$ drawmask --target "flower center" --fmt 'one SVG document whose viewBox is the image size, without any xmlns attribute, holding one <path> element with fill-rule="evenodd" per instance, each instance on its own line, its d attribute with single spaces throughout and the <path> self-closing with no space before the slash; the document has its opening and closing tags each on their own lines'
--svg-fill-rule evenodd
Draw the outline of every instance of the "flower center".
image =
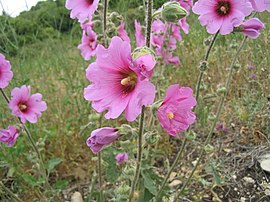
<svg viewBox="0 0 270 202">
<path fill-rule="evenodd" d="M 86 2 L 90 5 L 92 5 L 94 1 L 95 0 L 86 0 Z"/>
<path fill-rule="evenodd" d="M 18 107 L 19 107 L 20 111 L 25 112 L 27 111 L 27 105 L 23 103 L 20 103 Z"/>
<path fill-rule="evenodd" d="M 168 112 L 170 113 L 167 113 L 167 117 L 171 120 L 174 118 L 174 114 L 172 112 Z"/>
<path fill-rule="evenodd" d="M 226 1 L 219 1 L 217 5 L 216 12 L 217 10 L 218 15 L 223 16 L 225 16 L 229 14 L 231 9 L 231 5 L 230 2 Z"/>
<path fill-rule="evenodd" d="M 125 94 L 130 92 L 133 91 L 137 83 L 137 75 L 133 72 L 129 73 L 131 74 L 124 75 L 124 76 L 123 80 L 122 78 L 120 82 L 122 86 L 122 92 L 125 93 Z"/>
</svg>

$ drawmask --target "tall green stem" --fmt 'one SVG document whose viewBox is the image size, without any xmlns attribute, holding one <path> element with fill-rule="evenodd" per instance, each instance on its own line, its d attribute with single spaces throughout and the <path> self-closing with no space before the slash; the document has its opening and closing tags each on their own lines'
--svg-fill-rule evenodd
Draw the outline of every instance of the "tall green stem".
<svg viewBox="0 0 270 202">
<path fill-rule="evenodd" d="M 226 82 L 226 91 L 224 95 L 222 96 L 218 106 L 216 117 L 214 120 L 209 133 L 206 139 L 202 148 L 198 159 L 194 167 L 187 180 L 181 188 L 177 195 L 176 195 L 175 199 L 178 199 L 181 193 L 182 193 L 189 183 L 195 172 L 205 152 L 205 146 L 208 145 L 212 137 L 213 133 L 213 132 L 218 121 L 226 98 L 228 94 L 229 89 L 231 80 L 232 78 L 234 67 L 234 66 L 241 51 L 242 50 L 247 39 L 247 37 L 245 37 L 242 42 L 237 51 L 230 66 L 230 68 Z"/>
<path fill-rule="evenodd" d="M 144 119 L 144 115 L 145 107 L 143 106 L 139 125 L 138 144 L 137 163 L 134 179 L 132 183 L 131 189 L 128 201 L 131 202 L 132 198 L 133 198 L 136 186 L 140 176 L 140 170 L 142 158 L 142 143 L 143 133 Z M 146 46 L 150 48 L 151 46 L 151 33 L 152 19 L 153 1 L 154 0 L 147 0 L 147 9 L 146 22 L 147 26 L 146 33 Z"/>
<path fill-rule="evenodd" d="M 108 5 L 108 0 L 104 0 L 104 4 L 103 17 L 103 31 L 104 45 L 107 46 L 107 21 Z"/>
<path fill-rule="evenodd" d="M 196 99 L 199 104 L 199 99 L 201 84 L 203 78 L 204 72 L 205 71 L 201 70 L 200 71 L 197 82 L 196 89 Z M 210 54 L 216 40 L 219 33 L 218 31 L 214 36 L 214 37 L 211 42 L 208 48 L 203 61 L 206 62 L 208 61 Z"/>
<path fill-rule="evenodd" d="M 157 193 L 156 200 L 157 202 L 159 198 L 162 194 L 162 192 L 171 174 L 179 160 L 182 155 L 183 152 L 187 141 L 187 138 L 185 138 L 179 151 L 175 159 L 175 160 L 172 165 L 166 176 L 163 181 L 161 186 L 158 192 Z"/>
</svg>

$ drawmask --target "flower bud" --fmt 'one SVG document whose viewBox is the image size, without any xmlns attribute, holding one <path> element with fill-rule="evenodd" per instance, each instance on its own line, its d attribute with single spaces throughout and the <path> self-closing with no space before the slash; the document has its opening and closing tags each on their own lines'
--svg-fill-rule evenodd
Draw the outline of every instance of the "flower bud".
<svg viewBox="0 0 270 202">
<path fill-rule="evenodd" d="M 120 134 L 123 135 L 133 135 L 134 134 L 134 130 L 130 125 L 126 124 L 122 124 L 118 129 Z"/>
<path fill-rule="evenodd" d="M 150 54 L 154 56 L 152 57 L 155 58 L 155 56 L 156 56 L 154 51 L 151 49 L 145 46 L 141 47 L 139 47 L 134 50 L 132 54 L 133 60 L 134 61 L 140 57 L 146 55 Z"/>
<path fill-rule="evenodd" d="M 217 94 L 220 95 L 221 95 L 225 94 L 227 90 L 226 91 L 226 87 L 219 87 L 217 90 Z"/>
<path fill-rule="evenodd" d="M 168 2 L 164 4 L 162 8 L 161 15 L 164 20 L 171 23 L 176 23 L 181 19 L 187 16 L 187 12 L 183 7 L 182 8 L 178 2 Z"/>
<path fill-rule="evenodd" d="M 215 148 L 211 145 L 209 144 L 204 147 L 205 152 L 209 154 L 209 153 L 213 153 L 215 150 Z"/>
<path fill-rule="evenodd" d="M 208 62 L 206 61 L 201 61 L 199 67 L 200 71 L 206 71 L 208 67 Z"/>
<path fill-rule="evenodd" d="M 241 68 L 241 65 L 240 64 L 236 64 L 232 67 L 237 71 Z"/>
<path fill-rule="evenodd" d="M 153 145 L 158 141 L 160 136 L 159 136 L 157 131 L 155 131 L 157 130 L 145 133 L 144 137 L 147 144 L 152 145 Z"/>
<path fill-rule="evenodd" d="M 127 196 L 128 195 L 130 191 L 130 187 L 127 185 L 121 185 L 120 188 L 119 186 L 117 190 L 116 190 L 119 195 L 123 196 Z"/>
</svg>

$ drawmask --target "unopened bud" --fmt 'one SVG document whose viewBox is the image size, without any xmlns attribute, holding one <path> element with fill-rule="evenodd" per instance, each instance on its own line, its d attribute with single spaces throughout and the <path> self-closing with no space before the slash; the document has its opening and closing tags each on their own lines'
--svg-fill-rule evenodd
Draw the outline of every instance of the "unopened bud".
<svg viewBox="0 0 270 202">
<path fill-rule="evenodd" d="M 144 137 L 147 144 L 148 143 L 150 145 L 154 145 L 159 139 L 160 136 L 159 136 L 157 131 L 155 131 L 157 130 L 145 133 Z"/>
<path fill-rule="evenodd" d="M 208 62 L 206 61 L 201 61 L 199 67 L 200 71 L 206 71 L 208 67 Z"/>
<path fill-rule="evenodd" d="M 241 66 L 240 64 L 236 64 L 232 67 L 236 70 L 238 70 L 242 67 Z"/>
<path fill-rule="evenodd" d="M 209 153 L 213 153 L 215 150 L 215 148 L 211 145 L 209 144 L 204 147 L 205 152 L 209 154 Z"/>
<path fill-rule="evenodd" d="M 143 47 L 139 47 L 134 50 L 132 54 L 132 56 L 134 61 L 140 57 L 146 55 L 151 54 L 155 60 L 155 52 L 151 49 L 145 46 Z"/>
<path fill-rule="evenodd" d="M 166 2 L 162 7 L 161 15 L 164 20 L 171 23 L 176 23 L 181 19 L 187 16 L 187 12 L 183 7 L 182 8 L 178 2 Z"/>
<path fill-rule="evenodd" d="M 217 94 L 220 95 L 221 95 L 225 94 L 227 90 L 226 91 L 226 87 L 219 87 L 217 90 Z"/>
</svg>

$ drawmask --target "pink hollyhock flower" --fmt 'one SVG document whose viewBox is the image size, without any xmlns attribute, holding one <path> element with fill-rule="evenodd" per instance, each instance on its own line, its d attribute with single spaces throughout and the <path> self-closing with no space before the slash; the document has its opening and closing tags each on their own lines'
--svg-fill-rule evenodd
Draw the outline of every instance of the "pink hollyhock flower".
<svg viewBox="0 0 270 202">
<path fill-rule="evenodd" d="M 163 43 L 164 43 L 164 39 L 166 30 L 166 27 L 164 23 L 160 20 L 155 20 L 154 22 L 153 20 L 152 26 L 151 43 L 154 47 L 162 47 Z"/>
<path fill-rule="evenodd" d="M 189 32 L 189 24 L 187 22 L 186 18 L 182 18 L 184 19 L 179 20 L 179 25 L 181 29 L 182 29 L 185 34 L 188 34 Z"/>
<path fill-rule="evenodd" d="M 130 43 L 130 39 L 125 29 L 125 25 L 124 21 L 121 21 L 121 23 L 118 30 L 118 35 L 121 39 Z"/>
<path fill-rule="evenodd" d="M 90 60 L 92 56 L 94 56 L 96 52 L 97 42 L 97 37 L 96 33 L 92 30 L 93 26 L 90 24 L 88 23 L 81 26 L 84 27 L 81 43 L 77 48 L 81 50 L 81 54 L 85 60 Z"/>
<path fill-rule="evenodd" d="M 171 27 L 172 32 L 172 36 L 178 41 L 181 41 L 182 39 L 182 37 L 180 31 L 180 26 L 179 26 L 176 24 L 172 24 Z"/>
<path fill-rule="evenodd" d="M 245 35 L 249 37 L 254 39 L 258 37 L 260 34 L 260 29 L 261 31 L 264 27 L 264 24 L 257 18 L 253 18 L 251 19 L 250 19 L 244 22 L 240 27 L 241 32 Z"/>
<path fill-rule="evenodd" d="M 130 44 L 119 37 L 115 36 L 112 39 L 108 49 L 105 49 L 102 45 L 98 45 L 96 53 L 96 62 L 90 64 L 86 71 L 87 79 L 93 83 L 83 90 L 85 99 L 92 102 L 92 106 L 96 111 L 100 113 L 106 110 L 109 111 L 104 115 L 107 119 L 119 117 L 122 112 L 125 112 L 125 116 L 128 121 L 134 121 L 141 112 L 142 107 L 153 103 L 155 96 L 155 86 L 150 83 L 148 79 L 142 79 L 144 76 L 139 73 L 139 67 L 133 65 L 132 61 Z M 148 63 L 146 60 L 144 64 Z"/>
<path fill-rule="evenodd" d="M 5 56 L 0 53 L 0 88 L 4 89 L 5 88 L 8 86 L 9 82 L 13 77 L 13 72 L 11 71 L 11 67 L 10 62 L 5 59 Z"/>
<path fill-rule="evenodd" d="M 141 79 L 150 78 L 152 75 L 154 67 L 156 64 L 156 62 L 154 58 L 151 54 L 147 54 L 142 56 L 141 56 L 137 58 L 134 62 L 135 66 L 137 67 L 135 71 L 138 73 L 136 74 L 140 74 L 142 75 Z"/>
<path fill-rule="evenodd" d="M 162 127 L 172 136 L 176 137 L 178 133 L 184 132 L 184 131 L 188 129 L 189 126 L 195 122 L 196 117 L 194 113 L 193 114 L 192 109 L 197 103 L 194 97 L 193 96 L 193 92 L 191 88 L 187 87 L 181 87 L 177 84 L 173 85 L 171 85 L 168 89 L 164 100 L 160 107 L 159 107 L 157 112 L 158 118 Z"/>
<path fill-rule="evenodd" d="M 128 160 L 128 154 L 126 153 L 120 153 L 116 155 L 115 158 L 118 164 L 122 164 L 126 161 Z"/>
<path fill-rule="evenodd" d="M 251 3 L 254 10 L 258 12 L 269 11 L 270 11 L 270 0 L 249 0 Z"/>
<path fill-rule="evenodd" d="M 247 16 L 252 12 L 252 8 L 251 3 L 246 0 L 198 0 L 192 8 L 194 13 L 200 15 L 199 20 L 202 26 L 206 26 L 207 32 L 211 34 L 215 34 L 219 31 L 222 35 L 230 34 L 233 30 L 233 28 L 238 26 L 242 23 L 246 16 Z"/>
<path fill-rule="evenodd" d="M 171 50 L 175 50 L 177 47 L 177 42 L 175 38 L 174 37 L 170 37 L 169 44 L 170 51 Z"/>
<path fill-rule="evenodd" d="M 8 129 L 0 129 L 0 142 L 4 143 L 5 144 L 10 147 L 11 147 L 15 144 L 17 139 L 19 135 L 19 131 L 13 126 L 8 126 Z"/>
<path fill-rule="evenodd" d="M 12 97 L 9 103 L 9 107 L 12 111 L 12 114 L 20 118 L 20 119 L 24 124 L 27 120 L 31 123 L 36 123 L 38 119 L 41 115 L 41 112 L 45 111 L 47 108 L 46 102 L 42 101 L 42 95 L 38 93 L 31 95 L 30 92 L 30 86 L 25 86 L 24 84 L 21 88 L 17 88 L 17 87 L 12 90 L 11 95 Z"/>
<path fill-rule="evenodd" d="M 178 3 L 189 12 L 189 11 L 193 5 L 193 0 L 177 0 Z"/>
<path fill-rule="evenodd" d="M 140 22 L 139 23 L 136 19 L 135 22 L 135 33 L 136 43 L 137 47 L 141 47 L 145 45 L 146 43 L 146 42 L 145 38 L 142 33 Z"/>
<path fill-rule="evenodd" d="M 105 147 L 104 146 L 108 145 L 115 141 L 119 136 L 118 129 L 113 128 L 109 127 L 102 127 L 104 128 L 97 129 L 93 131 L 92 130 L 91 136 L 87 139 L 86 143 L 88 147 L 92 150 L 92 152 L 96 154 L 101 150 Z"/>
<path fill-rule="evenodd" d="M 88 19 L 90 20 L 95 11 L 97 10 L 98 6 L 99 0 L 67 0 L 65 5 L 68 10 L 71 10 L 70 17 L 73 19 L 77 19 L 82 23 Z"/>
</svg>

